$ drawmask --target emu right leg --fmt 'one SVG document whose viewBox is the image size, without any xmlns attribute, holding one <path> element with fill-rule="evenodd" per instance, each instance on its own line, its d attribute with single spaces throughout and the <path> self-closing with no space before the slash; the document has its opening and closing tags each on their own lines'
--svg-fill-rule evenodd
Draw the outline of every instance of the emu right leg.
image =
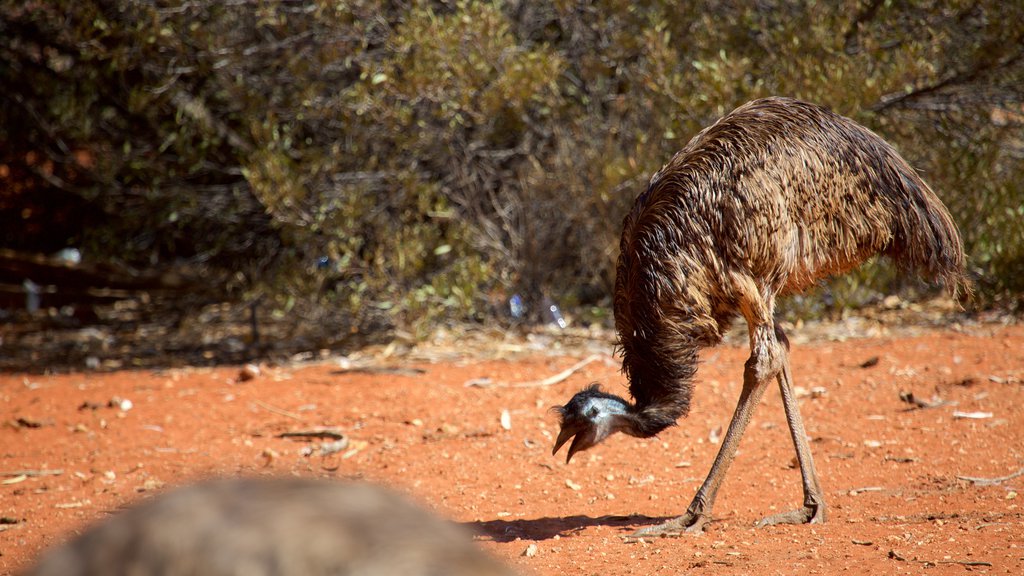
<svg viewBox="0 0 1024 576">
<path fill-rule="evenodd" d="M 800 468 L 804 497 L 804 502 L 802 508 L 766 517 L 757 523 L 759 527 L 782 524 L 823 523 L 827 518 L 827 509 L 816 471 L 797 402 L 793 392 L 787 353 L 784 359 L 782 368 L 777 377 L 788 423 Z"/>
<path fill-rule="evenodd" d="M 641 529 L 634 533 L 631 537 L 666 537 L 679 536 L 686 532 L 698 534 L 711 519 L 712 508 L 719 488 L 734 457 L 740 440 L 748 424 L 770 381 L 770 377 L 758 379 L 758 360 L 756 355 L 752 355 L 745 365 L 743 388 L 736 408 L 721 447 L 707 477 L 695 495 L 685 514 L 662 524 Z"/>
</svg>

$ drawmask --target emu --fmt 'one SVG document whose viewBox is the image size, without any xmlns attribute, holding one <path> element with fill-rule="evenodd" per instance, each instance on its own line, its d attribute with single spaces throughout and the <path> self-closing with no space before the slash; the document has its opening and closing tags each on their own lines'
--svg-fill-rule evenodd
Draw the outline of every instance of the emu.
<svg viewBox="0 0 1024 576">
<path fill-rule="evenodd" d="M 25 576 L 96 576 L 121 574 L 139 576 L 241 576 L 245 575 L 322 576 L 343 574 L 355 576 L 426 576 L 444 574 L 467 576 L 511 576 L 513 572 L 472 544 L 470 535 L 457 526 L 440 519 L 387 490 L 367 484 L 284 478 L 210 481 L 166 494 L 116 515 L 44 555 Z"/>
<path fill-rule="evenodd" d="M 828 513 L 793 390 L 788 357 L 789 340 L 774 318 L 777 297 L 802 291 L 823 279 L 848 272 L 875 255 L 889 256 L 896 265 L 945 284 L 954 294 L 961 288 L 968 291 L 961 238 L 946 208 L 916 172 L 878 135 L 849 119 L 812 104 L 774 96 L 746 103 L 699 133 L 654 176 L 625 219 L 616 270 L 614 315 L 623 368 L 634 403 L 603 391 L 596 384 L 577 393 L 566 405 L 556 408 L 561 426 L 552 454 L 572 438 L 566 461 L 618 431 L 639 438 L 652 437 L 689 413 L 699 349 L 716 345 L 735 316 L 742 315 L 748 326 L 751 353 L 744 367 L 742 390 L 724 440 L 707 476 L 683 516 L 638 531 L 635 536 L 670 536 L 701 531 L 710 520 L 716 494 L 735 455 L 741 437 L 771 380 L 777 380 L 801 473 L 804 498 L 801 508 L 763 518 L 758 525 L 824 523 Z"/>
</svg>

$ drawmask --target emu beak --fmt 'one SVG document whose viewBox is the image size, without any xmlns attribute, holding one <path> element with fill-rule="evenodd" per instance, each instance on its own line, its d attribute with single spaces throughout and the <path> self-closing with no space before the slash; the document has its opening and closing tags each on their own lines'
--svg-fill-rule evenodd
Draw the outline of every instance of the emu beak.
<svg viewBox="0 0 1024 576">
<path fill-rule="evenodd" d="M 575 435 L 575 432 L 567 428 L 563 427 L 560 432 L 554 446 L 552 451 L 552 455 L 555 455 L 558 451 L 565 443 L 570 438 Z"/>
<path fill-rule="evenodd" d="M 569 446 L 567 454 L 566 463 L 568 464 L 575 453 L 580 450 L 581 436 L 577 435 L 578 431 L 570 428 L 562 428 L 556 441 L 551 455 L 555 455 L 562 446 L 571 438 L 573 438 L 573 442 Z"/>
</svg>

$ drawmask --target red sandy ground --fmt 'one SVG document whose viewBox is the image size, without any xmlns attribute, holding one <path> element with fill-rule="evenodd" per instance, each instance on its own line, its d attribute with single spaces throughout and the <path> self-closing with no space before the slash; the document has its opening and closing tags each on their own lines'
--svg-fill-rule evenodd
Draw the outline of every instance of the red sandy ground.
<svg viewBox="0 0 1024 576">
<path fill-rule="evenodd" d="M 608 341 L 563 347 L 558 336 L 512 341 L 494 337 L 469 345 L 453 337 L 390 356 L 394 349 L 372 350 L 351 359 L 357 364 L 422 369 L 420 374 L 341 371 L 336 359 L 314 364 L 267 367 L 253 380 L 238 382 L 239 367 L 46 375 L 0 374 L 0 517 L 0 572 L 9 573 L 27 565 L 36 554 L 113 511 L 168 488 L 213 475 L 289 475 L 362 479 L 393 487 L 479 533 L 480 545 L 526 574 L 675 574 L 688 570 L 713 574 L 856 573 L 1024 573 L 1024 475 L 986 486 L 963 477 L 1007 477 L 1024 466 L 1024 326 L 987 324 L 893 333 L 881 328 L 877 337 L 834 341 L 820 337 L 793 345 L 794 385 L 819 393 L 802 397 L 802 410 L 830 510 L 830 521 L 825 525 L 752 528 L 760 517 L 797 506 L 802 496 L 778 391 L 771 391 L 756 414 L 718 498 L 714 522 L 703 535 L 628 544 L 620 538 L 637 528 L 682 513 L 718 450 L 711 438 L 731 417 L 747 352 L 742 345 L 724 345 L 704 353 L 690 417 L 652 441 L 617 436 L 569 464 L 549 453 L 557 426 L 549 409 L 592 380 L 625 394 L 617 363 L 606 355 L 556 385 L 531 387 L 465 387 L 467 381 L 486 377 L 499 384 L 536 380 L 558 373 L 595 351 L 610 353 Z M 279 433 L 319 426 L 339 426 L 352 441 L 347 450 L 327 456 L 301 454 L 318 443 L 276 438 Z M 915 409 L 899 397 L 902 391 L 928 401 L 936 397 L 951 404 Z M 129 399 L 134 406 L 125 411 L 107 405 L 111 399 Z M 954 411 L 992 413 L 985 419 L 954 417 Z"/>
</svg>

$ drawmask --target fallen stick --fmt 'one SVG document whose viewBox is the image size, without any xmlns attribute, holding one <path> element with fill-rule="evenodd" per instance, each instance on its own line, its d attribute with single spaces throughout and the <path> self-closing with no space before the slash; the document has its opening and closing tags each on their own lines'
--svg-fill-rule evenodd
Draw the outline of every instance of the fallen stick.
<svg viewBox="0 0 1024 576">
<path fill-rule="evenodd" d="M 588 357 L 580 361 L 563 371 L 549 377 L 541 380 L 520 382 L 516 383 L 487 383 L 480 379 L 475 379 L 468 382 L 466 386 L 485 387 L 526 388 L 535 387 L 545 387 L 557 384 L 569 378 L 576 372 L 591 363 L 603 359 L 604 355 L 596 354 Z"/>
<path fill-rule="evenodd" d="M 425 374 L 426 370 L 418 368 L 395 367 L 385 366 L 363 366 L 361 367 L 342 368 L 329 372 L 333 375 L 341 375 L 357 373 L 368 374 L 383 374 L 405 376 L 419 376 Z"/>
<path fill-rule="evenodd" d="M 974 484 L 982 486 L 996 485 L 1015 478 L 1024 475 L 1024 468 L 1022 468 L 1014 473 L 1003 477 L 993 478 L 972 477 L 966 476 L 956 476 L 958 480 L 968 481 Z"/>
<path fill-rule="evenodd" d="M 284 432 L 277 435 L 278 438 L 326 438 L 334 440 L 341 440 L 346 438 L 345 434 L 336 429 L 324 428 L 325 429 L 301 430 Z"/>
<path fill-rule="evenodd" d="M 865 487 L 855 488 L 848 491 L 848 495 L 855 496 L 862 493 L 871 492 L 880 492 L 884 490 L 884 488 L 879 486 L 869 486 Z"/>
<path fill-rule="evenodd" d="M 61 469 L 56 469 L 50 470 L 20 470 L 0 472 L 0 476 L 14 477 L 19 476 L 33 477 L 53 475 L 61 475 L 65 472 Z"/>
<path fill-rule="evenodd" d="M 291 418 L 296 420 L 300 420 L 303 418 L 301 416 L 273 406 L 265 403 L 259 400 L 253 400 L 253 403 L 260 407 L 265 409 L 273 413 Z"/>
</svg>

